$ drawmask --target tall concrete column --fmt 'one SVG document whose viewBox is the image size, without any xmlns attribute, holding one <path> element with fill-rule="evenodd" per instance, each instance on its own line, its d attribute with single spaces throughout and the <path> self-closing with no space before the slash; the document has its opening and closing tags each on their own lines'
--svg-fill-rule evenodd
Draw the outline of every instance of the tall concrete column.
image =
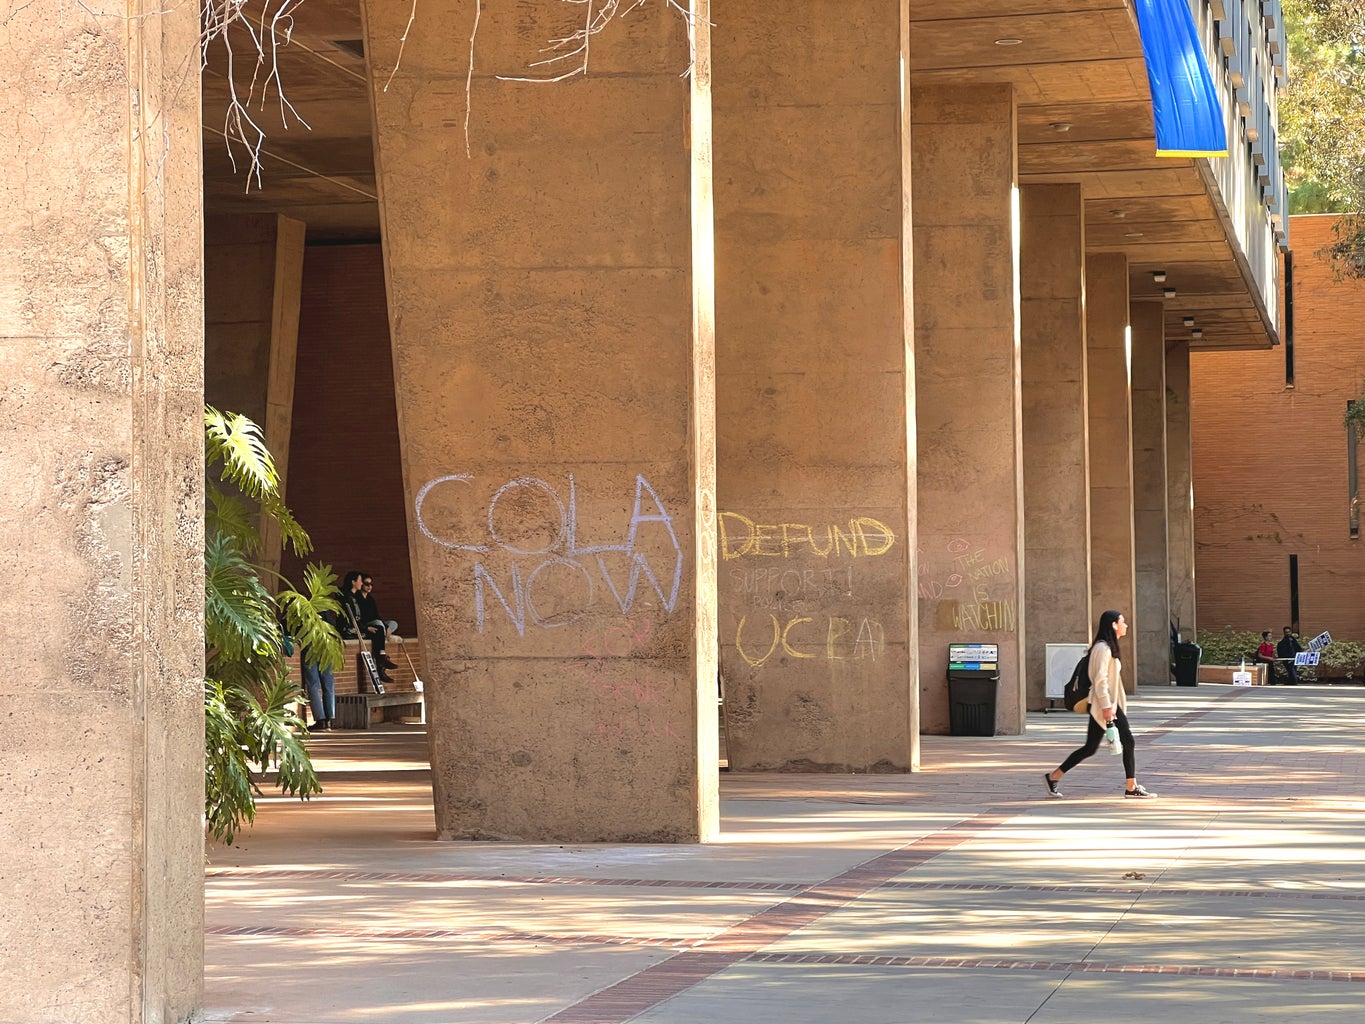
<svg viewBox="0 0 1365 1024">
<path fill-rule="evenodd" d="M 1021 733 L 1026 709 L 1023 640 L 1024 529 L 1019 332 L 1016 316 L 1018 252 L 1015 234 L 1016 126 L 1013 94 L 1009 85 L 915 87 L 912 100 L 913 217 L 916 396 L 918 435 L 918 505 L 920 672 L 922 729 L 929 733 L 947 733 L 950 722 L 946 674 L 950 644 L 975 642 L 997 644 L 1001 678 L 997 702 L 997 732 Z"/>
<path fill-rule="evenodd" d="M 1176 623 L 1183 639 L 1188 640 L 1195 636 L 1197 626 L 1196 607 L 1192 463 L 1190 348 L 1188 340 L 1167 341 L 1165 347 L 1166 457 L 1168 515 L 1168 583 L 1171 620 Z"/>
<path fill-rule="evenodd" d="M 287 484 L 306 226 L 303 222 L 279 215 L 234 215 L 211 218 L 205 225 L 205 399 L 211 406 L 247 415 L 262 427 L 265 441 L 275 459 L 282 483 Z M 280 529 L 273 518 L 263 517 L 260 562 L 277 572 L 281 555 Z"/>
<path fill-rule="evenodd" d="M 714 406 L 709 10 L 696 0 L 691 28 L 672 7 L 652 5 L 591 38 L 591 73 L 552 83 L 508 80 L 553 77 L 567 67 L 529 68 L 550 40 L 573 33 L 582 16 L 563 3 L 484 4 L 458 0 L 434 10 L 427 29 L 410 37 L 390 83 L 409 11 L 375 1 L 363 5 L 377 131 L 376 155 L 418 622 L 430 679 L 429 738 L 438 835 L 443 838 L 665 842 L 709 839 L 717 830 Z M 471 72 L 469 47 L 450 43 L 476 34 Z"/>
<path fill-rule="evenodd" d="M 1026 564 L 1025 611 L 1029 627 L 1026 652 L 1027 704 L 1032 710 L 1046 707 L 1045 644 L 1089 641 L 1091 634 L 1088 433 L 1086 411 L 1085 273 L 1083 201 L 1079 184 L 1025 185 L 1021 190 L 1021 374 Z"/>
<path fill-rule="evenodd" d="M 1169 624 L 1171 620 L 1168 582 L 1165 347 L 1163 309 L 1161 302 L 1145 301 L 1130 303 L 1132 346 L 1132 425 L 1136 610 L 1141 632 L 1138 636 L 1135 684 L 1164 685 L 1169 682 Z"/>
<path fill-rule="evenodd" d="M 1089 458 L 1090 466 L 1092 607 L 1096 618 L 1107 609 L 1122 611 L 1129 629 L 1125 642 L 1125 687 L 1134 688 L 1141 626 L 1136 598 L 1133 495 L 1129 304 L 1127 260 L 1122 254 L 1107 253 L 1090 255 L 1086 260 Z"/>
<path fill-rule="evenodd" d="M 901 126 L 902 4 L 897 0 L 855 0 L 834 20 L 825 5 L 777 5 L 763 0 L 722 0 L 714 5 L 717 245 L 718 473 L 721 529 L 720 616 L 728 756 L 732 769 L 908 770 L 914 761 L 911 583 L 913 483 L 907 455 L 907 412 L 914 398 L 901 254 L 908 186 Z M 782 41 L 799 37 L 813 42 L 796 53 Z"/>
<path fill-rule="evenodd" d="M 36 1024 L 115 1021 L 148 1024 L 188 1020 L 202 1002 L 204 742 L 203 670 L 202 188 L 197 7 L 132 2 L 99 19 L 86 8 L 12 5 L 0 24 L 0 133 L 5 137 L 0 188 L 0 480 L 0 564 L 10 585 L 0 591 L 0 616 L 15 627 L 0 685 L 5 718 L 0 753 L 0 848 L 6 876 L 0 901 L 4 956 L 0 1020 Z"/>
</svg>

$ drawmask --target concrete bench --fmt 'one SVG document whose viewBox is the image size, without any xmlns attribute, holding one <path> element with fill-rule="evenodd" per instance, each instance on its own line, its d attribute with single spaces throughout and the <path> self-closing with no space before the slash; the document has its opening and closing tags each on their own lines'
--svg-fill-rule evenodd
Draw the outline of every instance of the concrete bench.
<svg viewBox="0 0 1365 1024">
<path fill-rule="evenodd" d="M 390 690 L 383 694 L 366 693 L 348 694 L 338 694 L 336 698 L 337 719 L 336 724 L 337 728 L 367 730 L 377 721 L 397 721 L 406 717 L 423 717 L 423 694 L 412 690 L 398 691 Z"/>
<path fill-rule="evenodd" d="M 408 637 L 401 644 L 396 640 L 389 640 L 388 652 L 399 668 L 388 670 L 393 682 L 385 684 L 385 695 L 371 693 L 368 678 L 361 659 L 359 641 L 353 640 L 343 641 L 345 660 L 343 668 L 334 673 L 337 713 L 336 728 L 369 729 L 375 721 L 394 721 L 404 717 L 422 717 L 424 696 L 413 688 L 417 673 L 421 671 L 422 655 L 420 640 Z M 297 653 L 287 658 L 292 678 L 302 684 L 302 677 Z"/>
<path fill-rule="evenodd" d="M 1222 684 L 1231 685 L 1233 681 L 1233 674 L 1242 670 L 1242 665 L 1230 665 L 1201 664 L 1198 670 L 1198 683 L 1203 684 Z M 1265 670 L 1267 666 L 1262 663 L 1255 664 L 1247 663 L 1244 668 L 1252 677 L 1252 685 L 1265 685 Z"/>
</svg>

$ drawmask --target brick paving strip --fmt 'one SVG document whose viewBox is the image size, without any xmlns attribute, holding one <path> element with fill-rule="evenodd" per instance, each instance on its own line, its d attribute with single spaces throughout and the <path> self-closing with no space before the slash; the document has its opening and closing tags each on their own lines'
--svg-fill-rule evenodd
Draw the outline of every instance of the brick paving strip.
<svg viewBox="0 0 1365 1024">
<path fill-rule="evenodd" d="M 611 985 L 544 1019 L 541 1024 L 621 1024 L 742 961 L 759 962 L 759 957 L 798 957 L 794 962 L 825 962 L 816 954 L 814 960 L 801 959 L 804 954 L 759 954 L 760 950 L 891 881 L 895 877 L 1001 825 L 1013 817 L 1013 809 L 992 807 L 942 830 L 870 860 L 763 911 L 684 952 Z M 1064 964 L 1041 966 L 1045 962 L 992 959 L 924 958 L 927 966 L 958 967 L 996 967 L 1028 964 L 1031 969 L 1060 970 L 1096 970 L 1092 967 Z M 1239 977 L 1257 976 L 1238 969 L 1112 966 L 1110 971 L 1213 974 L 1224 969 Z M 1213 711 L 1210 707 L 1180 715 L 1145 735 L 1154 740 Z M 921 959 L 852 955 L 842 962 L 865 964 Z M 1351 972 L 1327 972 L 1324 980 L 1358 980 Z M 1285 971 L 1270 976 L 1291 978 L 1310 977 L 1313 972 Z M 1219 695 L 1219 701 L 1241 696 L 1243 687 Z"/>
<path fill-rule="evenodd" d="M 353 937 L 404 940 L 470 938 L 485 941 L 541 942 L 646 946 L 679 949 L 678 953 L 543 1019 L 543 1024 L 620 1024 L 741 962 L 787 964 L 870 965 L 915 968 L 969 968 L 1091 973 L 1133 973 L 1365 983 L 1365 972 L 1131 964 L 1094 961 L 1044 961 L 1028 959 L 785 953 L 765 953 L 760 951 L 878 888 L 899 890 L 1038 891 L 1353 900 L 1365 899 L 1365 893 L 1288 893 L 1271 890 L 1214 889 L 1202 890 L 1140 886 L 1121 888 L 895 881 L 896 877 L 1011 820 L 1018 812 L 1014 806 L 989 807 L 946 828 L 874 858 L 818 884 L 507 875 L 258 868 L 221 868 L 207 872 L 209 879 L 460 882 L 713 889 L 790 894 L 788 898 L 708 938 L 690 939 L 596 935 L 551 935 L 485 930 L 214 926 L 206 934 L 232 936 Z M 1212 706 L 1182 714 L 1143 734 L 1148 740 L 1156 740 L 1212 712 Z M 1236 688 L 1217 695 L 1218 702 L 1244 696 L 1250 689 Z"/>
<path fill-rule="evenodd" d="M 521 885 L 556 885 L 700 889 L 801 894 L 823 886 L 800 883 L 613 878 L 585 876 L 515 876 L 511 875 L 425 872 L 383 872 L 322 869 L 274 869 L 228 868 L 209 871 L 209 879 L 293 880 L 298 881 L 364 881 L 440 883 L 488 882 Z M 1211 888 L 1197 889 L 1156 885 L 1110 886 L 895 881 L 883 882 L 878 888 L 889 890 L 998 892 L 1024 891 L 1068 894 L 1183 895 L 1205 898 L 1269 898 L 1298 900 L 1365 901 L 1365 892 Z M 242 934 L 231 926 L 222 926 L 215 934 Z M 440 935 L 475 934 L 444 928 Z M 382 937 L 384 930 L 371 930 L 364 933 Z M 560 939 L 578 941 L 574 936 L 561 935 Z M 327 934 L 327 929 L 317 929 L 316 934 Z"/>
</svg>

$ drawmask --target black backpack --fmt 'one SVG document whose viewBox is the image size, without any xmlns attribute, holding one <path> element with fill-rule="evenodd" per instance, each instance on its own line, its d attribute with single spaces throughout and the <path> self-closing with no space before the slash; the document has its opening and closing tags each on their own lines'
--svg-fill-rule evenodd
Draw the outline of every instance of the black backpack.
<svg viewBox="0 0 1365 1024">
<path fill-rule="evenodd" d="M 1089 713 L 1089 696 L 1091 689 L 1088 667 L 1091 652 L 1089 648 L 1086 654 L 1078 662 L 1063 690 L 1063 700 L 1066 707 L 1078 713 Z"/>
</svg>

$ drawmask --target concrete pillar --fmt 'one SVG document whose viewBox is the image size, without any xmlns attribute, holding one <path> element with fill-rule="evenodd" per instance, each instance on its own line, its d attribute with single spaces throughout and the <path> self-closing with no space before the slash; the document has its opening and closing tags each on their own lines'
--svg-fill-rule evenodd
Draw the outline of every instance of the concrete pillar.
<svg viewBox="0 0 1365 1024">
<path fill-rule="evenodd" d="M 1007 85 L 915 87 L 912 102 L 913 215 L 916 396 L 918 435 L 918 519 L 921 718 L 924 732 L 943 733 L 950 727 L 946 671 L 950 643 L 978 642 L 998 645 L 1000 677 L 996 729 L 1005 735 L 1022 732 L 1026 705 L 1023 660 L 1023 497 L 1019 335 L 1016 314 L 1018 251 L 1015 231 L 1016 123 L 1012 88 Z"/>
<path fill-rule="evenodd" d="M 279 215 L 234 215 L 211 218 L 205 223 L 205 400 L 219 409 L 243 413 L 260 425 L 283 482 L 287 480 L 306 228 L 303 222 Z M 278 572 L 282 543 L 277 522 L 268 516 L 261 522 L 262 538 L 260 562 Z"/>
<path fill-rule="evenodd" d="M 1026 572 L 1025 611 L 1029 626 L 1026 655 L 1029 709 L 1045 708 L 1045 644 L 1088 641 L 1091 637 L 1088 433 L 1086 411 L 1085 272 L 1083 201 L 1079 184 L 1025 185 L 1021 190 L 1021 371 Z"/>
<path fill-rule="evenodd" d="M 4 723 L 0 755 L 0 853 L 6 876 L 0 899 L 4 957 L 0 1020 L 36 1024 L 119 1021 L 146 1024 L 188 1020 L 202 1002 L 203 845 L 202 188 L 199 87 L 197 7 L 134 2 L 97 21 L 88 9 L 14 6 L 0 24 L 0 93 L 7 97 L 0 189 L 0 480 L 0 564 L 10 585 L 0 590 L 0 616 L 16 628 L 0 684 Z"/>
<path fill-rule="evenodd" d="M 1129 307 L 1127 260 L 1121 253 L 1090 254 L 1086 262 L 1089 456 L 1090 465 L 1092 609 L 1096 618 L 1107 609 L 1122 611 L 1130 629 L 1124 643 L 1126 688 L 1134 687 L 1141 625 L 1136 604 L 1133 495 Z"/>
<path fill-rule="evenodd" d="M 1165 389 L 1167 498 L 1168 502 L 1168 578 L 1170 617 L 1186 641 L 1195 637 L 1197 625 L 1196 608 L 1192 459 L 1190 349 L 1188 340 L 1166 342 Z"/>
<path fill-rule="evenodd" d="M 708 839 L 717 829 L 714 410 L 709 11 L 695 2 L 691 54 L 686 24 L 672 7 L 651 5 L 591 39 L 592 73 L 554 83 L 507 80 L 555 75 L 566 68 L 528 68 L 577 16 L 560 4 L 485 5 L 459 0 L 440 7 L 425 31 L 409 36 L 398 71 L 389 82 L 409 12 L 377 1 L 363 5 L 376 124 L 377 165 L 419 630 L 430 676 L 429 732 L 437 828 L 440 838 L 669 842 Z M 468 48 L 449 41 L 469 38 L 479 20 L 471 81 Z"/>
<path fill-rule="evenodd" d="M 916 670 L 910 636 L 913 483 L 907 456 L 907 412 L 914 395 L 901 255 L 908 185 L 901 127 L 902 5 L 898 0 L 854 0 L 845 17 L 833 19 L 822 5 L 776 5 L 764 0 L 726 0 L 714 6 L 717 258 L 718 483 L 721 514 L 720 622 L 729 765 L 739 769 L 908 770 L 914 761 L 913 686 Z M 813 41 L 796 52 L 783 42 L 795 36 Z"/>
<path fill-rule="evenodd" d="M 1165 349 L 1163 307 L 1159 301 L 1132 302 L 1129 314 L 1132 332 L 1132 426 L 1134 509 L 1135 580 L 1137 618 L 1142 632 L 1137 638 L 1136 684 L 1163 685 L 1169 682 L 1169 624 L 1171 620 L 1168 587 Z"/>
</svg>

